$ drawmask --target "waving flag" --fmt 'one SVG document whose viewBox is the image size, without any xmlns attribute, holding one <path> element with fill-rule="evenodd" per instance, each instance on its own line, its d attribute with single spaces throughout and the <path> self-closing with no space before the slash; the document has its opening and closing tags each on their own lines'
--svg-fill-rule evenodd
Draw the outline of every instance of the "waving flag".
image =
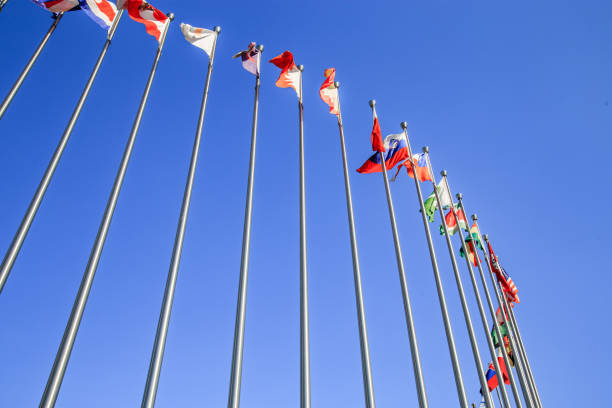
<svg viewBox="0 0 612 408">
<path fill-rule="evenodd" d="M 282 88 L 293 88 L 296 92 L 299 98 L 301 95 L 301 73 L 294 62 L 294 58 L 291 52 L 286 51 L 269 61 L 282 70 L 276 82 L 276 86 Z"/>
<path fill-rule="evenodd" d="M 483 250 L 484 248 L 479 238 L 478 228 L 474 223 L 470 229 L 470 236 L 465 238 L 465 242 L 468 254 L 468 258 L 474 266 L 478 266 L 477 259 L 477 249 Z M 460 249 L 460 256 L 465 258 L 465 253 L 463 250 L 463 246 Z"/>
<path fill-rule="evenodd" d="M 168 20 L 167 16 L 159 10 L 143 0 L 117 0 L 117 7 L 120 9 L 127 9 L 129 15 L 132 19 L 145 25 L 147 33 L 155 37 L 159 43 L 163 30 Z"/>
<path fill-rule="evenodd" d="M 384 143 L 384 153 L 382 153 L 385 158 L 385 167 L 389 170 L 399 162 L 407 158 L 408 154 L 407 142 L 404 133 L 400 134 L 391 134 L 386 137 Z M 382 166 L 379 153 L 375 153 L 356 171 L 365 174 L 369 173 L 382 172 Z"/>
<path fill-rule="evenodd" d="M 335 78 L 335 68 L 329 68 L 324 71 L 324 75 L 326 78 L 324 82 L 321 86 L 319 91 L 321 99 L 327 104 L 328 104 L 330 109 L 330 113 L 337 115 L 339 114 L 339 99 L 338 90 L 334 84 Z"/>
<path fill-rule="evenodd" d="M 452 203 L 451 199 L 450 194 L 443 180 L 441 180 L 436 188 L 441 201 L 441 205 L 443 209 L 449 208 Z M 437 202 L 435 192 L 432 192 L 426 200 L 424 204 L 425 211 L 428 218 L 429 222 L 434 222 L 434 214 L 437 209 Z"/>
<path fill-rule="evenodd" d="M 459 228 L 468 231 L 468 222 L 463 211 L 455 206 L 455 210 L 452 209 L 446 214 L 445 219 L 447 225 L 448 233 L 452 235 L 459 231 Z M 444 228 L 442 224 L 440 227 L 440 234 L 444 236 Z M 459 221 L 459 225 L 457 225 L 456 219 L 454 213 L 455 212 Z"/>
<path fill-rule="evenodd" d="M 518 290 L 513 281 L 503 267 L 499 264 L 499 260 L 493 251 L 491 244 L 488 241 L 489 256 L 492 268 L 498 280 L 502 285 L 503 290 L 509 302 L 521 303 L 518 296 Z"/>
<path fill-rule="evenodd" d="M 377 116 L 376 111 L 374 106 L 372 107 L 373 117 L 373 128 L 371 134 L 372 150 L 378 152 L 385 152 L 385 146 L 383 142 L 382 137 L 380 125 Z"/>
<path fill-rule="evenodd" d="M 80 4 L 79 0 L 31 0 L 35 3 L 41 7 L 51 12 L 56 13 L 70 11 L 74 9 L 79 11 Z"/>
<path fill-rule="evenodd" d="M 261 55 L 259 51 L 256 47 L 256 42 L 251 42 L 248 47 L 246 51 L 241 51 L 233 56 L 233 58 L 241 57 L 242 63 L 243 68 L 254 75 L 259 76 L 260 72 L 260 61 Z"/>
<path fill-rule="evenodd" d="M 117 9 L 114 3 L 106 0 L 80 0 L 80 8 L 95 22 L 104 29 L 108 30 L 111 26 L 117 12 Z"/>
<path fill-rule="evenodd" d="M 197 28 L 185 23 L 181 23 L 180 26 L 182 32 L 186 40 L 193 45 L 205 51 L 210 58 L 217 36 L 217 32 L 210 30 L 202 28 Z"/>
<path fill-rule="evenodd" d="M 425 180 L 434 181 L 429 171 L 424 153 L 413 154 L 413 158 L 412 162 L 409 160 L 404 161 L 397 169 L 396 173 L 392 180 L 394 182 L 403 166 L 407 169 L 407 174 L 412 178 L 414 178 L 414 168 L 416 168 L 417 179 L 422 182 L 427 181 Z"/>
</svg>

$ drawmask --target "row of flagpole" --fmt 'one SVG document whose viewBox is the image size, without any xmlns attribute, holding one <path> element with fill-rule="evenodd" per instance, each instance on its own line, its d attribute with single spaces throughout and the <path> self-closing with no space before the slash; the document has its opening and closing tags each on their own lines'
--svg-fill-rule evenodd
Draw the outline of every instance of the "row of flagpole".
<svg viewBox="0 0 612 408">
<path fill-rule="evenodd" d="M 54 407 L 105 241 L 165 40 L 173 15 L 169 14 L 161 36 L 153 64 L 115 180 L 68 323 L 39 407 Z M 189 169 L 155 341 L 142 402 L 142 407 L 153 407 L 159 379 L 189 209 L 216 46 L 217 28 L 208 67 L 203 97 Z M 228 408 L 238 408 L 240 400 L 240 388 L 244 335 L 254 176 L 259 90 L 260 84 L 259 61 L 263 47 L 259 45 L 258 52 L 251 144 L 236 319 Z M 302 79 L 303 66 L 295 67 L 291 56 L 291 63 L 299 72 L 299 90 L 292 84 L 298 95 L 299 128 L 300 242 L 300 348 L 301 407 L 310 408 L 310 383 L 308 317 L 308 286 L 306 240 L 305 186 Z M 69 122 L 0 268 L 0 288 L 1 292 L 49 184 L 111 42 L 123 11 L 119 9 L 108 31 L 107 39 Z M 350 239 L 352 256 L 366 407 L 375 407 L 374 392 L 362 289 L 342 120 L 338 101 L 338 122 L 343 162 Z M 428 407 L 428 403 L 396 220 L 383 151 L 377 151 L 380 159 L 395 249 L 418 398 L 420 408 Z M 533 408 L 542 406 L 515 317 L 500 285 L 498 290 L 490 260 L 485 253 L 485 257 L 515 360 L 524 400 L 527 407 Z M 432 182 L 463 311 L 478 375 L 486 406 L 493 407 L 482 366 L 482 362 L 462 282 L 443 211 L 442 202 L 429 156 L 429 150 L 424 148 L 427 166 L 432 176 Z M 420 184 L 415 174 L 415 184 L 423 220 L 460 404 L 461 408 L 468 408 L 467 399 L 433 242 L 426 216 Z M 466 255 L 466 261 L 494 367 L 499 376 L 503 373 L 498 360 L 472 266 Z M 0 108 L 0 119 L 63 15 L 60 12 Z M 503 343 L 504 337 L 496 316 L 485 279 L 480 259 L 477 255 L 477 263 L 489 310 L 497 337 Z M 502 354 L 516 406 L 522 407 L 521 398 L 509 362 L 509 358 L 502 344 Z M 512 407 L 502 379 L 500 383 L 502 406 Z M 412 155 L 407 133 L 407 125 L 403 121 L 402 128 L 407 142 L 410 160 Z M 446 172 L 442 172 L 442 181 L 449 196 L 450 190 Z M 450 206 L 457 225 L 461 223 L 451 198 Z M 458 194 L 458 208 L 465 213 L 461 194 Z M 463 233 L 459 233 L 463 250 L 467 251 Z M 375 101 L 369 101 L 374 113 Z M 340 84 L 334 83 L 336 91 Z"/>
</svg>

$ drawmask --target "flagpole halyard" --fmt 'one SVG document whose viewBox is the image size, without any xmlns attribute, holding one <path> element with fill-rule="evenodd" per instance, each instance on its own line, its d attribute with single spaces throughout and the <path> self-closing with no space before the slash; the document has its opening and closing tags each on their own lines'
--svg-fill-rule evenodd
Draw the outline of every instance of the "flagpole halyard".
<svg viewBox="0 0 612 408">
<path fill-rule="evenodd" d="M 414 172 L 414 180 L 426 237 L 439 300 L 445 331 L 450 356 L 458 395 L 459 403 L 462 408 L 468 408 L 468 403 L 460 365 L 449 315 L 442 281 L 440 275 L 437 259 L 428 221 L 425 210 L 421 187 L 415 170 Z M 412 160 L 413 155 L 409 138 L 407 131 L 407 122 L 402 122 L 401 124 L 408 148 L 408 160 Z"/>
<path fill-rule="evenodd" d="M 487 407 L 492 408 L 493 404 L 490 393 L 483 391 L 488 390 L 487 382 L 482 367 L 482 361 L 478 347 L 468 306 L 461 278 L 459 272 L 457 263 L 445 218 L 444 213 L 436 183 L 436 179 L 430 159 L 428 149 L 424 150 L 429 170 L 432 177 L 432 182 L 434 190 L 446 241 L 460 298 L 465 321 L 470 341 L 476 368 Z M 441 172 L 443 179 L 446 175 L 446 170 Z"/>
<path fill-rule="evenodd" d="M 47 43 L 65 13 L 61 12 L 53 16 L 54 21 L 45 35 L 43 39 L 28 62 L 5 98 L 0 106 L 0 120 L 2 118 L 19 89 L 43 50 Z M 6 1 L 0 3 L 0 11 L 6 3 Z"/>
<path fill-rule="evenodd" d="M 216 45 L 221 28 L 217 26 L 214 28 L 215 38 L 209 60 L 200 112 L 198 118 L 196 133 L 181 208 L 166 285 L 160 314 L 144 392 L 142 400 L 142 407 L 150 408 L 154 407 L 158 387 L 166 341 L 169 325 L 182 251 L 195 175 L 202 136 L 202 132 L 215 55 Z"/>
<path fill-rule="evenodd" d="M 356 239 L 356 235 L 350 181 L 345 143 L 343 124 L 340 106 L 339 97 L 338 98 L 338 112 L 337 119 L 338 123 L 343 166 L 343 170 L 347 208 L 347 214 L 349 226 L 349 233 L 351 248 L 354 277 L 355 293 L 360 341 L 360 345 L 365 402 L 366 408 L 376 408 L 375 400 L 370 356 L 366 320 L 358 250 Z M 337 90 L 340 86 L 340 82 L 335 82 L 334 85 Z"/>
<path fill-rule="evenodd" d="M 419 350 L 416 335 L 412 310 L 407 282 L 397 227 L 395 214 L 387 173 L 385 159 L 383 153 L 379 151 L 382 169 L 382 175 L 385 188 L 389 214 L 396 256 L 406 322 L 411 349 L 411 354 L 416 385 L 420 408 L 428 408 L 428 404 L 426 390 L 423 377 Z M 376 100 L 370 100 L 369 103 L 374 112 Z"/>
<path fill-rule="evenodd" d="M 39 408 L 53 408 L 55 404 L 83 314 L 107 235 L 129 161 L 152 84 L 170 22 L 174 18 L 171 12 L 168 16 L 170 21 L 166 24 L 154 61 L 126 147 L 119 167 L 91 253 L 69 319 L 40 403 Z"/>
<path fill-rule="evenodd" d="M 242 246 L 240 272 L 236 318 L 233 348 L 231 373 L 230 378 L 230 387 L 228 399 L 228 408 L 238 408 L 240 404 L 240 398 L 243 352 L 246 311 L 246 306 L 248 275 L 250 250 L 250 242 L 252 218 L 253 196 L 255 170 L 256 148 L 260 82 L 259 66 L 256 75 L 250 153 L 248 180 L 247 184 Z M 258 61 L 260 60 L 264 47 L 260 44 L 257 48 L 259 52 L 258 57 Z"/>
</svg>

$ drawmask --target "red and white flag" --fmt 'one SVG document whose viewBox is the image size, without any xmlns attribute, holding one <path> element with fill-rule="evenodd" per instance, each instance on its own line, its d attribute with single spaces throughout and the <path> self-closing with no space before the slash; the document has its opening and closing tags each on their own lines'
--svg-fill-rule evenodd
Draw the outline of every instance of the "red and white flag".
<svg viewBox="0 0 612 408">
<path fill-rule="evenodd" d="M 296 92 L 299 98 L 301 95 L 301 71 L 298 69 L 291 52 L 286 51 L 269 61 L 282 70 L 276 82 L 276 87 L 285 88 L 292 87 Z"/>
<path fill-rule="evenodd" d="M 326 79 L 320 88 L 320 97 L 325 103 L 329 105 L 331 114 L 339 115 L 339 99 L 338 90 L 334 84 L 335 78 L 335 68 L 329 68 L 324 71 L 324 75 Z"/>
<path fill-rule="evenodd" d="M 380 125 L 377 116 L 376 112 L 375 107 L 372 107 L 373 117 L 373 128 L 371 134 L 372 150 L 379 152 L 385 152 L 385 148 L 381 133 Z"/>
<path fill-rule="evenodd" d="M 147 33 L 155 37 L 159 43 L 163 30 L 168 21 L 168 17 L 162 12 L 143 0 L 117 0 L 117 7 L 120 9 L 127 9 L 129 15 L 132 19 L 145 25 Z"/>
</svg>

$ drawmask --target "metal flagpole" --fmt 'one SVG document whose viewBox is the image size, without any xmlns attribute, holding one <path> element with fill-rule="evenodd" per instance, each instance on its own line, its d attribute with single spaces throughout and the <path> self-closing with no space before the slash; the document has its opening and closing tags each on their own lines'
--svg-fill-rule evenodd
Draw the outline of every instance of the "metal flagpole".
<svg viewBox="0 0 612 408">
<path fill-rule="evenodd" d="M 505 312 L 504 314 L 505 306 L 505 295 L 501 294 L 498 290 L 496 278 L 494 275 L 490 259 L 483 247 L 483 252 L 490 277 L 501 313 L 503 322 L 507 330 L 511 349 L 516 350 L 516 343 L 514 337 L 514 335 L 509 324 Z M 533 402 L 530 388 L 525 377 L 521 359 L 517 352 L 515 351 L 514 355 L 515 363 L 525 402 L 528 407 L 531 408 L 535 407 Z M 506 348 L 505 347 L 503 338 L 499 338 L 500 347 Z M 488 244 L 488 237 L 486 233 L 482 237 Z"/>
<path fill-rule="evenodd" d="M 358 320 L 362 368 L 366 408 L 375 408 L 375 401 L 369 348 L 361 277 L 354 219 L 350 182 L 345 144 L 342 116 L 339 101 L 338 104 L 338 113 L 337 117 L 340 137 L 340 145 L 342 154 L 347 210 L 354 276 L 355 292 Z M 337 89 L 340 87 L 340 82 L 335 82 L 334 85 Z"/>
<path fill-rule="evenodd" d="M 468 408 L 468 403 L 463 381 L 460 365 L 455 343 L 444 292 L 443 286 L 440 275 L 434 245 L 432 239 L 428 221 L 425 211 L 423 198 L 420 183 L 415 173 L 414 179 L 427 241 L 440 305 L 445 329 L 446 336 L 454 374 L 460 406 L 463 408 Z M 407 144 L 410 161 L 413 155 L 407 131 L 407 122 L 402 122 L 401 124 Z"/>
<path fill-rule="evenodd" d="M 494 366 L 495 370 L 499 374 L 498 378 L 499 388 L 501 388 L 501 394 L 500 405 L 503 407 L 511 407 L 507 391 L 504 384 L 503 375 L 495 348 L 489 330 L 489 326 L 477 283 L 472 266 L 468 256 L 468 252 L 460 222 L 459 216 L 455 210 L 448 179 L 445 175 L 443 178 L 447 190 L 451 198 L 451 208 L 458 230 L 462 248 L 464 252 L 466 263 L 469 273 L 481 320 L 487 343 Z M 461 211 L 465 214 L 462 204 L 462 194 L 458 192 L 457 197 Z M 516 393 L 515 398 L 518 407 L 522 407 L 520 399 Z M 502 333 L 498 331 L 498 337 Z M 494 315 L 493 319 L 495 323 Z"/>
<path fill-rule="evenodd" d="M 300 186 L 300 192 L 299 196 L 300 204 L 300 344 L 301 356 L 300 360 L 301 374 L 301 408 L 310 408 L 311 404 L 310 379 L 310 358 L 309 335 L 308 285 L 306 233 L 305 183 L 304 150 L 303 119 L 303 97 L 302 82 L 304 65 L 299 65 L 300 77 L 299 110 L 299 160 L 300 168 L 299 172 Z"/>
<path fill-rule="evenodd" d="M 63 16 L 64 12 L 62 12 L 53 15 L 54 21 L 41 42 L 28 62 L 16 81 L 0 106 L 0 118 L 1 120 L 8 107 L 18 91 L 46 44 L 59 23 Z M 6 3 L 6 1 L 0 2 L 0 11 Z"/>
<path fill-rule="evenodd" d="M 494 330 L 496 331 L 498 340 L 503 338 L 500 326 L 496 316 L 489 290 L 486 281 L 480 258 L 477 253 L 476 245 L 474 242 L 474 248 L 477 264 L 482 284 L 484 288 L 485 296 L 489 310 L 493 320 L 494 326 Z M 510 383 L 515 403 L 518 408 L 522 407 L 521 399 L 511 367 L 509 359 L 504 348 L 502 346 L 502 355 L 505 366 L 507 370 Z M 460 209 L 466 214 L 466 211 L 462 201 L 462 197 L 459 193 L 457 196 Z M 472 217 L 474 223 L 477 227 L 477 217 L 474 213 Z M 465 245 L 463 250 L 466 251 Z M 481 243 L 480 237 L 478 237 Z"/>
<path fill-rule="evenodd" d="M 487 383 L 481 363 L 482 362 L 473 328 L 472 322 L 465 295 L 454 252 L 445 219 L 444 213 L 440 199 L 440 195 L 437 188 L 435 175 L 431 163 L 429 156 L 429 150 L 427 147 L 422 150 L 424 150 L 427 162 L 432 179 L 433 188 L 435 193 L 438 208 L 451 261 L 458 290 L 464 315 L 466 325 L 470 340 L 472 350 L 477 372 L 483 393 L 486 405 L 489 408 L 493 407 L 492 399 L 489 392 L 483 392 L 488 389 Z M 444 178 L 446 175 L 446 171 L 440 172 Z"/>
<path fill-rule="evenodd" d="M 146 408 L 154 408 L 162 363 L 172 307 L 186 227 L 190 204 L 192 191 L 202 135 L 202 131 L 215 54 L 217 40 L 221 28 L 217 25 L 214 29 L 216 34 L 209 60 L 202 101 L 190 163 L 175 239 L 170 266 L 166 283 L 163 301 L 159 319 L 144 392 L 141 407 Z"/>
<path fill-rule="evenodd" d="M 168 13 L 168 20 L 163 31 L 153 64 L 137 114 L 111 192 L 88 262 L 76 299 L 52 368 L 39 408 L 50 408 L 54 407 L 77 333 L 84 311 L 86 304 L 114 211 L 138 131 L 144 110 L 149 94 L 169 26 L 174 17 L 173 13 Z"/>
<path fill-rule="evenodd" d="M 383 182 L 384 182 L 393 237 L 401 289 L 402 293 L 406 322 L 411 348 L 411 354 L 415 379 L 415 383 L 419 400 L 419 404 L 420 408 L 428 408 L 428 404 L 426 391 L 423 377 L 422 370 L 411 305 L 400 244 L 392 198 L 387 173 L 385 159 L 383 153 L 379 152 L 381 162 Z M 376 102 L 374 99 L 369 101 L 370 106 L 373 110 Z"/>
<path fill-rule="evenodd" d="M 238 408 L 240 404 L 240 396 L 243 352 L 246 309 L 246 303 L 250 246 L 251 225 L 253 201 L 253 190 L 255 170 L 256 146 L 260 81 L 260 74 L 256 74 L 254 105 L 252 127 L 250 157 L 245 209 L 242 249 L 237 307 L 230 382 L 230 387 L 228 401 L 228 408 Z M 257 57 L 260 59 L 264 48 L 262 44 L 257 47 L 259 53 Z"/>
<path fill-rule="evenodd" d="M 24 241 L 57 166 L 65 148 L 88 95 L 112 40 L 123 12 L 123 10 L 118 10 L 114 20 L 107 34 L 107 39 L 92 71 L 81 96 L 62 136 L 26 212 L 6 254 L 0 266 L 0 293 L 1 293 Z M 62 13 L 57 18 L 61 18 Z"/>
<path fill-rule="evenodd" d="M 5 6 L 8 1 L 9 0 L 0 0 L 0 12 L 4 6 Z"/>
</svg>

